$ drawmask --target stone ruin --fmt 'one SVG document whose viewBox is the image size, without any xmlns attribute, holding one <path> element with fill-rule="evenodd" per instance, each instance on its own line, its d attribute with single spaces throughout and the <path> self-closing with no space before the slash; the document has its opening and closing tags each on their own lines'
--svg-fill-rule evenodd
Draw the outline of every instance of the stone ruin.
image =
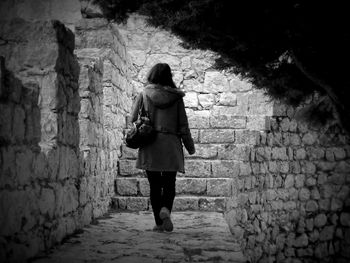
<svg viewBox="0 0 350 263">
<path fill-rule="evenodd" d="M 123 137 L 128 126 L 127 117 L 136 94 L 143 88 L 146 73 L 152 65 L 158 62 L 166 62 L 171 66 L 176 84 L 186 92 L 185 104 L 197 152 L 192 156 L 186 155 L 186 173 L 177 176 L 177 195 L 174 206 L 177 211 L 194 210 L 223 212 L 231 232 L 240 243 L 246 256 L 252 262 L 347 262 L 350 258 L 350 148 L 349 137 L 340 129 L 327 130 L 314 128 L 294 118 L 296 109 L 270 100 L 262 91 L 227 71 L 216 71 L 213 66 L 216 55 L 209 51 L 184 49 L 178 38 L 163 30 L 147 26 L 143 16 L 132 15 L 125 24 L 116 24 L 103 19 L 100 10 L 89 1 L 19 0 L 14 4 L 9 0 L 0 3 L 0 153 L 0 258 L 10 261 L 33 257 L 59 243 L 66 237 L 80 230 L 111 209 L 150 210 L 148 183 L 143 172 L 134 168 L 136 152 L 123 146 Z M 316 94 L 308 103 L 312 103 L 319 98 Z"/>
</svg>

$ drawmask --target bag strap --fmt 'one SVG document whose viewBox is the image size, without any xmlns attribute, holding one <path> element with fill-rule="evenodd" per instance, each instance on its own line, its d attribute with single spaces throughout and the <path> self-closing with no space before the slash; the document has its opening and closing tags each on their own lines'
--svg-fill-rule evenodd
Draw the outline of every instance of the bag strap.
<svg viewBox="0 0 350 263">
<path fill-rule="evenodd" d="M 142 95 L 143 97 L 142 102 L 143 100 L 143 106 L 145 111 L 146 117 L 149 117 L 148 104 L 147 99 L 147 95 L 146 97 L 145 91 L 142 91 Z"/>
<path fill-rule="evenodd" d="M 139 119 L 142 115 L 142 112 L 144 108 L 144 105 L 143 98 L 140 103 L 140 106 L 138 110 L 138 117 Z"/>
</svg>

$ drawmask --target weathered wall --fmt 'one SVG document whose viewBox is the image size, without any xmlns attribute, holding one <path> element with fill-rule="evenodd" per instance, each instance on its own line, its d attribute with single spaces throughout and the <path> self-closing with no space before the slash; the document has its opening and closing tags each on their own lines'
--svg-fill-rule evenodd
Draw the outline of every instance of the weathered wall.
<svg viewBox="0 0 350 263">
<path fill-rule="evenodd" d="M 128 79 L 130 68 L 125 49 L 125 45 L 116 28 L 103 19 L 82 19 L 75 23 L 75 36 L 58 22 L 10 20 L 0 22 L 0 55 L 5 56 L 7 75 L 11 82 L 6 81 L 1 84 L 1 106 L 0 139 L 1 143 L 0 182 L 0 224 L 1 230 L 0 257 L 14 260 L 28 258 L 60 241 L 65 237 L 108 211 L 114 190 L 114 184 L 125 122 L 125 116 L 131 108 L 131 95 L 133 91 Z"/>
<path fill-rule="evenodd" d="M 245 254 L 255 262 L 349 262 L 350 230 L 350 216 L 349 212 L 350 198 L 350 149 L 349 138 L 340 129 L 335 129 L 325 132 L 324 130 L 310 127 L 305 123 L 293 119 L 295 108 L 287 108 L 282 105 L 275 105 L 274 116 L 271 120 L 271 131 L 261 134 L 255 146 L 251 148 L 249 157 L 246 161 L 247 167 L 247 172 L 239 177 L 238 184 L 239 193 L 237 197 L 237 206 L 226 214 L 231 231 L 242 242 Z"/>
<path fill-rule="evenodd" d="M 133 89 L 128 78 L 131 66 L 126 53 L 125 44 L 116 27 L 109 23 L 104 19 L 81 19 L 76 25 L 76 53 L 80 66 L 79 92 L 81 100 L 81 111 L 79 115 L 79 124 L 81 136 L 80 145 L 82 172 L 86 177 L 83 182 L 84 187 L 90 189 L 94 194 L 90 195 L 94 216 L 99 216 L 108 210 L 111 198 L 114 194 L 114 184 L 117 173 L 118 163 L 123 136 L 123 130 L 126 124 L 126 116 L 131 108 L 131 98 Z"/>
<path fill-rule="evenodd" d="M 184 100 L 192 134 L 195 141 L 196 154 L 192 156 L 186 155 L 185 174 L 178 173 L 176 189 L 177 195 L 174 205 L 174 210 L 194 210 L 223 211 L 231 207 L 237 193 L 236 188 L 237 180 L 240 170 L 245 171 L 246 167 L 244 161 L 248 158 L 247 151 L 259 135 L 259 131 L 266 129 L 266 115 L 272 114 L 272 105 L 260 91 L 253 89 L 252 85 L 227 72 L 220 72 L 212 68 L 216 56 L 211 51 L 189 50 L 182 47 L 178 38 L 161 29 L 147 26 L 143 17 L 134 15 L 129 18 L 126 24 L 119 26 L 120 32 L 124 37 L 129 55 L 134 66 L 132 74 L 132 84 L 140 91 L 144 86 L 146 75 L 153 65 L 159 62 L 167 62 L 172 69 L 176 85 L 187 93 Z M 127 208 L 133 210 L 150 209 L 148 183 L 142 171 L 135 169 L 135 162 L 136 152 L 123 146 L 122 158 L 119 162 L 119 173 L 116 184 L 116 192 L 115 205 L 120 208 Z"/>
<path fill-rule="evenodd" d="M 0 132 L 1 148 L 0 207 L 1 257 L 24 258 L 35 255 L 38 251 L 50 246 L 92 219 L 84 214 L 84 207 L 79 201 L 77 185 L 79 174 L 79 139 L 78 114 L 80 107 L 78 91 L 79 67 L 73 55 L 74 35 L 58 22 L 46 22 L 28 23 L 22 20 L 16 20 L 11 22 L 1 22 L 0 37 L 4 42 L 0 47 L 0 55 L 5 57 L 5 81 L 1 86 L 1 111 Z"/>
</svg>

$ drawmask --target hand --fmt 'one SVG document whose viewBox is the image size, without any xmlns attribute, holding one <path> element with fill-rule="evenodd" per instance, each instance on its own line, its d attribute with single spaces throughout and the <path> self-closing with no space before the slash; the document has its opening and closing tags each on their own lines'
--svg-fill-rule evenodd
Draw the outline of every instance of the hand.
<svg viewBox="0 0 350 263">
<path fill-rule="evenodd" d="M 195 153 L 195 149 L 188 151 L 189 154 L 192 155 Z"/>
</svg>

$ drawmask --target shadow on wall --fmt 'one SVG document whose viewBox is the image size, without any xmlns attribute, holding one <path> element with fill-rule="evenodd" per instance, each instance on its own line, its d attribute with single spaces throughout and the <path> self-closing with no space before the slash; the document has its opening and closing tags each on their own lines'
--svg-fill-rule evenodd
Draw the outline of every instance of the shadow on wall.
<svg viewBox="0 0 350 263">
<path fill-rule="evenodd" d="M 0 182 L 0 259 L 19 261 L 30 257 L 60 241 L 66 236 L 90 222 L 92 218 L 91 205 L 80 205 L 79 186 L 81 175 L 79 171 L 79 132 L 78 115 L 80 108 L 78 89 L 79 66 L 73 54 L 74 44 L 74 36 L 58 21 L 29 23 L 22 20 L 15 20 L 1 23 L 0 36 L 4 44 L 0 46 L 0 55 L 6 57 L 1 59 L 0 120 L 0 139 L 1 143 Z"/>
</svg>

